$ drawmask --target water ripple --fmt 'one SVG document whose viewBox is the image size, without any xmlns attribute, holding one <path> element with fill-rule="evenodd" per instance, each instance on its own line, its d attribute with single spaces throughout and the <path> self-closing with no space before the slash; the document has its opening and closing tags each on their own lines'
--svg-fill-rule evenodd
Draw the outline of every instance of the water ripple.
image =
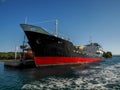
<svg viewBox="0 0 120 90">
<path fill-rule="evenodd" d="M 24 90 L 28 90 L 28 89 L 32 90 L 35 89 L 46 90 L 44 89 L 50 90 L 54 90 L 58 89 L 63 90 L 83 90 L 87 89 L 98 90 L 98 89 L 105 90 L 119 90 L 120 88 L 120 63 L 118 63 L 113 65 L 107 66 L 103 66 L 105 65 L 91 67 L 88 69 L 86 69 L 82 71 L 77 70 L 77 71 L 73 74 L 78 75 L 80 76 L 76 78 L 72 77 L 73 78 L 62 77 L 52 77 L 52 76 L 44 78 L 40 80 L 31 82 L 28 84 L 23 85 L 22 88 Z"/>
</svg>

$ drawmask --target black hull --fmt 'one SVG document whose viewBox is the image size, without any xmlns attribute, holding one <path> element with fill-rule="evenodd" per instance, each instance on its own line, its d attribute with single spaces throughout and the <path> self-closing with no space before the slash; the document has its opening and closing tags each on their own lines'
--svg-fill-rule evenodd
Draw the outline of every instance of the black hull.
<svg viewBox="0 0 120 90">
<path fill-rule="evenodd" d="M 98 57 L 97 55 L 95 56 L 95 54 L 93 55 L 86 55 L 88 54 L 78 49 L 76 49 L 74 45 L 69 41 L 67 41 L 63 39 L 53 36 L 43 34 L 34 32 L 27 31 L 25 32 L 28 38 L 29 42 L 28 42 L 30 45 L 36 57 L 37 56 L 59 56 L 70 57 Z"/>
</svg>

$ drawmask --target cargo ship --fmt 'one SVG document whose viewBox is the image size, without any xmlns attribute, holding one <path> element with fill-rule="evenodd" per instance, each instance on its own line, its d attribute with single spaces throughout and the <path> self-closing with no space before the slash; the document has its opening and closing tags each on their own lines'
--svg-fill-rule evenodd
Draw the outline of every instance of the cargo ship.
<svg viewBox="0 0 120 90">
<path fill-rule="evenodd" d="M 57 33 L 57 35 L 54 35 L 48 32 L 44 29 L 40 27 L 28 24 L 20 24 L 21 27 L 25 33 L 27 37 L 28 41 L 29 44 L 32 50 L 34 56 L 34 60 L 37 67 L 42 66 L 48 66 L 65 65 L 69 65 L 80 64 L 89 63 L 98 62 L 102 60 L 102 52 L 103 54 L 102 47 L 97 43 L 89 43 L 88 45 L 82 46 L 75 46 L 71 41 L 66 39 L 62 37 L 59 37 Z"/>
</svg>

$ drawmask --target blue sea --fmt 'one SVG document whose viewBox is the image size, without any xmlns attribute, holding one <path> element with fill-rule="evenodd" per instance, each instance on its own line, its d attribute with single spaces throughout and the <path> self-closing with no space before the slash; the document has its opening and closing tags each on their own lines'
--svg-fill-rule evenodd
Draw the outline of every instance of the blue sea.
<svg viewBox="0 0 120 90">
<path fill-rule="evenodd" d="M 98 63 L 89 65 L 81 66 L 82 65 L 77 66 L 65 67 L 61 67 L 53 68 L 55 67 L 39 68 L 22 68 L 16 69 L 18 68 L 5 67 L 3 62 L 0 62 L 0 90 L 120 90 L 120 56 L 113 56 L 113 58 L 105 59 L 102 61 Z"/>
</svg>

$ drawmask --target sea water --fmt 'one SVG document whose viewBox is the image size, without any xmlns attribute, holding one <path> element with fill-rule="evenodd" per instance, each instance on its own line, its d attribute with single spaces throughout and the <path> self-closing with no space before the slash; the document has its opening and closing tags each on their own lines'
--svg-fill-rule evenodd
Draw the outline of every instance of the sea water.
<svg viewBox="0 0 120 90">
<path fill-rule="evenodd" d="M 0 90 L 87 90 L 85 89 L 90 90 L 120 90 L 120 56 L 113 56 L 113 58 L 105 59 L 102 61 L 98 63 L 84 66 L 71 67 L 57 68 L 50 67 L 48 68 L 26 68 L 18 69 L 9 67 L 5 67 L 3 62 L 0 63 Z"/>
</svg>

